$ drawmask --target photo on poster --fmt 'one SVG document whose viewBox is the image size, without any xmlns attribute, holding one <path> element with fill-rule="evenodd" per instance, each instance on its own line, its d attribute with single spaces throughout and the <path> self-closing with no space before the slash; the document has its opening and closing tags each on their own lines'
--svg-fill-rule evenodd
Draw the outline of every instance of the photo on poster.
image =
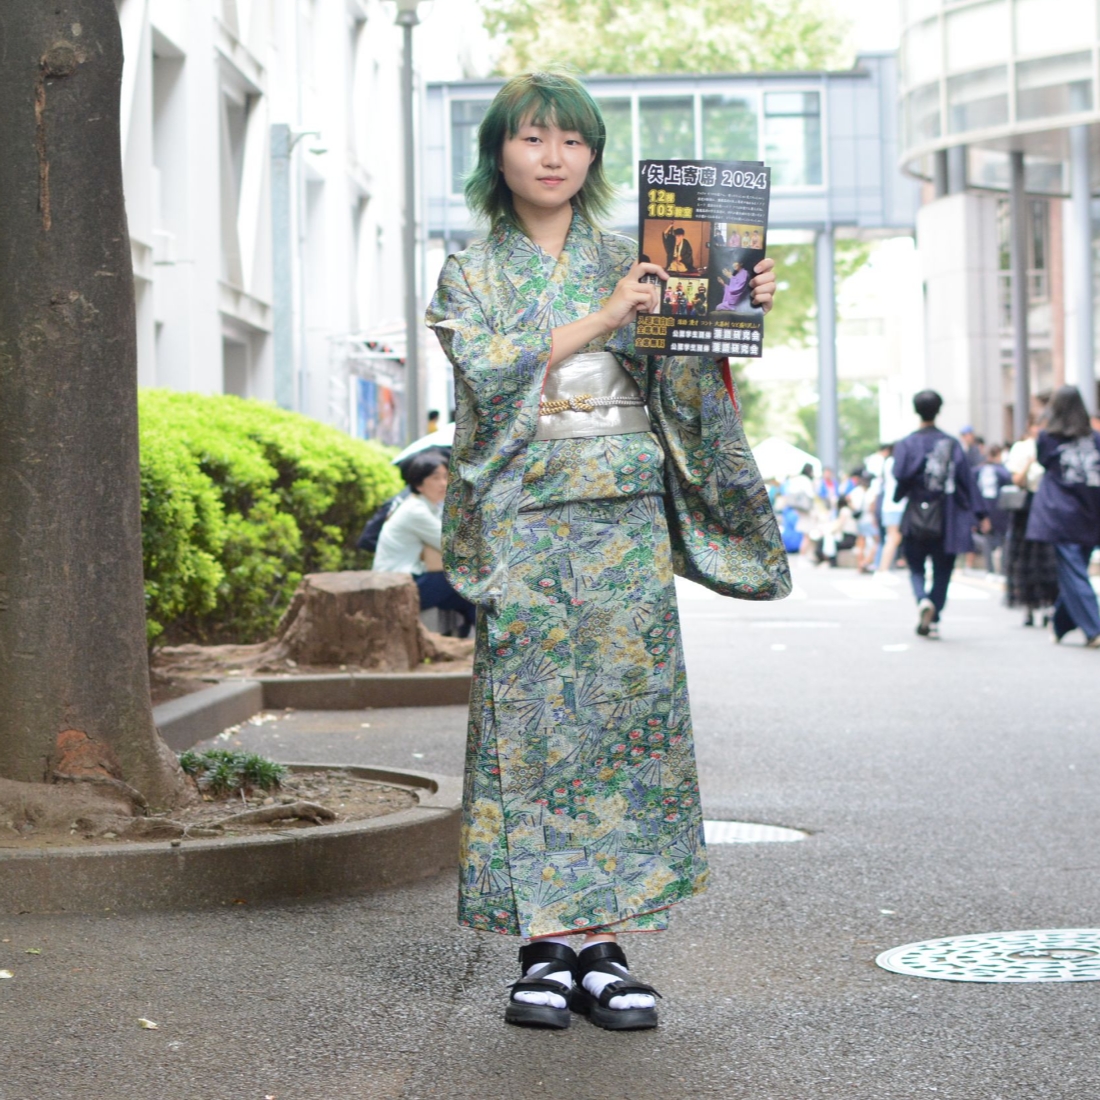
<svg viewBox="0 0 1100 1100">
<path fill-rule="evenodd" d="M 639 314 L 635 326 L 635 348 L 648 354 L 760 357 L 763 348 L 764 310 L 752 304 L 750 283 L 756 266 L 765 256 L 770 188 L 770 169 L 756 162 L 665 160 L 639 163 L 639 259 L 661 265 L 669 276 L 662 284 L 660 310 L 650 314 Z M 644 281 L 661 282 L 660 277 L 646 275 Z"/>
<path fill-rule="evenodd" d="M 765 230 L 763 226 L 734 223 L 714 222 L 712 229 L 711 246 L 720 247 L 754 249 L 763 251 Z"/>
<path fill-rule="evenodd" d="M 709 267 L 711 228 L 710 223 L 679 219 L 645 219 L 643 228 L 641 252 L 653 262 L 662 266 L 671 275 L 695 275 L 704 273 Z"/>
<path fill-rule="evenodd" d="M 731 247 L 712 247 L 711 252 L 711 264 L 708 274 L 712 289 L 708 305 L 708 313 L 725 318 L 732 316 L 763 317 L 763 310 L 752 303 L 752 289 L 749 285 L 755 265 L 765 257 L 762 249 Z"/>
</svg>

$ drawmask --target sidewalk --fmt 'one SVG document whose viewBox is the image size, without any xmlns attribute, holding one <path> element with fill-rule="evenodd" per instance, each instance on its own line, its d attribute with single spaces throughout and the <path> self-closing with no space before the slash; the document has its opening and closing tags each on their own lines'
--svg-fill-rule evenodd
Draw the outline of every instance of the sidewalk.
<svg viewBox="0 0 1100 1100">
<path fill-rule="evenodd" d="M 913 941 L 981 932 L 1094 926 L 1100 907 L 1100 878 L 1091 864 L 1100 753 L 1093 716 L 1097 654 L 1022 629 L 992 591 L 948 605 L 943 642 L 914 637 L 912 600 L 857 599 L 828 572 L 797 568 L 798 598 L 775 604 L 738 603 L 693 590 L 681 604 L 707 817 L 794 826 L 812 834 L 798 843 L 713 846 L 710 892 L 677 910 L 669 934 L 632 937 L 626 946 L 637 974 L 663 992 L 657 1031 L 608 1034 L 577 1018 L 565 1033 L 506 1028 L 501 1018 L 517 942 L 456 927 L 452 876 L 355 899 L 264 907 L 241 903 L 210 912 L 0 919 L 0 1008 L 0 1100 L 650 1100 L 920 1100 L 1095 1100 L 1096 986 L 1089 983 L 1024 986 L 959 983 L 898 976 L 874 966 L 878 952 Z M 292 712 L 230 734 L 248 746 L 303 759 L 379 763 L 456 774 L 462 755 L 463 707 L 402 711 Z"/>
</svg>

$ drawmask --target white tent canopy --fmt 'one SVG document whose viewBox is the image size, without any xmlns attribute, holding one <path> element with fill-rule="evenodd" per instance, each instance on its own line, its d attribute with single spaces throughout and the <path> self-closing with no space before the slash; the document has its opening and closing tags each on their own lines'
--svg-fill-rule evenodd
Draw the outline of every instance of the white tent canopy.
<svg viewBox="0 0 1100 1100">
<path fill-rule="evenodd" d="M 770 437 L 753 448 L 753 453 L 762 476 L 765 480 L 773 478 L 781 481 L 800 472 L 804 465 L 808 463 L 812 466 L 815 477 L 820 476 L 822 469 L 821 461 L 811 454 L 778 437 Z"/>
<path fill-rule="evenodd" d="M 452 447 L 454 437 L 455 425 L 450 423 L 434 432 L 420 438 L 405 448 L 392 460 L 393 465 L 399 463 L 414 454 L 432 447 Z"/>
</svg>

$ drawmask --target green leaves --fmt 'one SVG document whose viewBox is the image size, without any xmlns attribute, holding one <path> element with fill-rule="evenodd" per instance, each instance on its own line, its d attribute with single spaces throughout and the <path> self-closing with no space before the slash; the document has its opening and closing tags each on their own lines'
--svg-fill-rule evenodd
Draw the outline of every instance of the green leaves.
<svg viewBox="0 0 1100 1100">
<path fill-rule="evenodd" d="M 247 792 L 254 789 L 269 791 L 278 788 L 288 772 L 285 766 L 254 753 L 235 752 L 223 750 L 209 750 L 199 754 L 189 750 L 179 755 L 180 766 L 185 773 L 193 777 L 201 790 L 217 797 L 229 796 L 241 790 Z"/>
<path fill-rule="evenodd" d="M 148 638 L 252 642 L 269 636 L 304 573 L 360 567 L 363 559 L 353 544 L 365 521 L 381 502 L 399 490 L 402 481 L 387 452 L 375 444 L 353 439 L 317 421 L 259 402 L 231 397 L 144 389 L 139 395 L 143 538 Z"/>
<path fill-rule="evenodd" d="M 817 0 L 696 0 L 690 5 L 673 0 L 482 0 L 485 26 L 492 36 L 502 38 L 507 45 L 497 65 L 501 75 L 512 75 L 553 65 L 570 67 L 583 74 L 716 73 L 821 69 L 842 65 L 846 27 Z"/>
</svg>

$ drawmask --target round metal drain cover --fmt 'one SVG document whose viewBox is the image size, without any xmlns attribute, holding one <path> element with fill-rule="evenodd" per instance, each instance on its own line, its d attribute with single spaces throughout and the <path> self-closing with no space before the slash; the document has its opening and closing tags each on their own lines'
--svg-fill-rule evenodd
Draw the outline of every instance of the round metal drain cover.
<svg viewBox="0 0 1100 1100">
<path fill-rule="evenodd" d="M 707 820 L 703 822 L 706 844 L 756 843 L 765 842 L 788 842 L 804 839 L 808 834 L 797 829 L 747 822 Z"/>
<path fill-rule="evenodd" d="M 957 981 L 1014 983 L 1087 981 L 1100 980 L 1100 929 L 1052 929 L 971 935 L 914 943 L 890 949 L 877 956 L 876 964 L 898 974 Z"/>
</svg>

